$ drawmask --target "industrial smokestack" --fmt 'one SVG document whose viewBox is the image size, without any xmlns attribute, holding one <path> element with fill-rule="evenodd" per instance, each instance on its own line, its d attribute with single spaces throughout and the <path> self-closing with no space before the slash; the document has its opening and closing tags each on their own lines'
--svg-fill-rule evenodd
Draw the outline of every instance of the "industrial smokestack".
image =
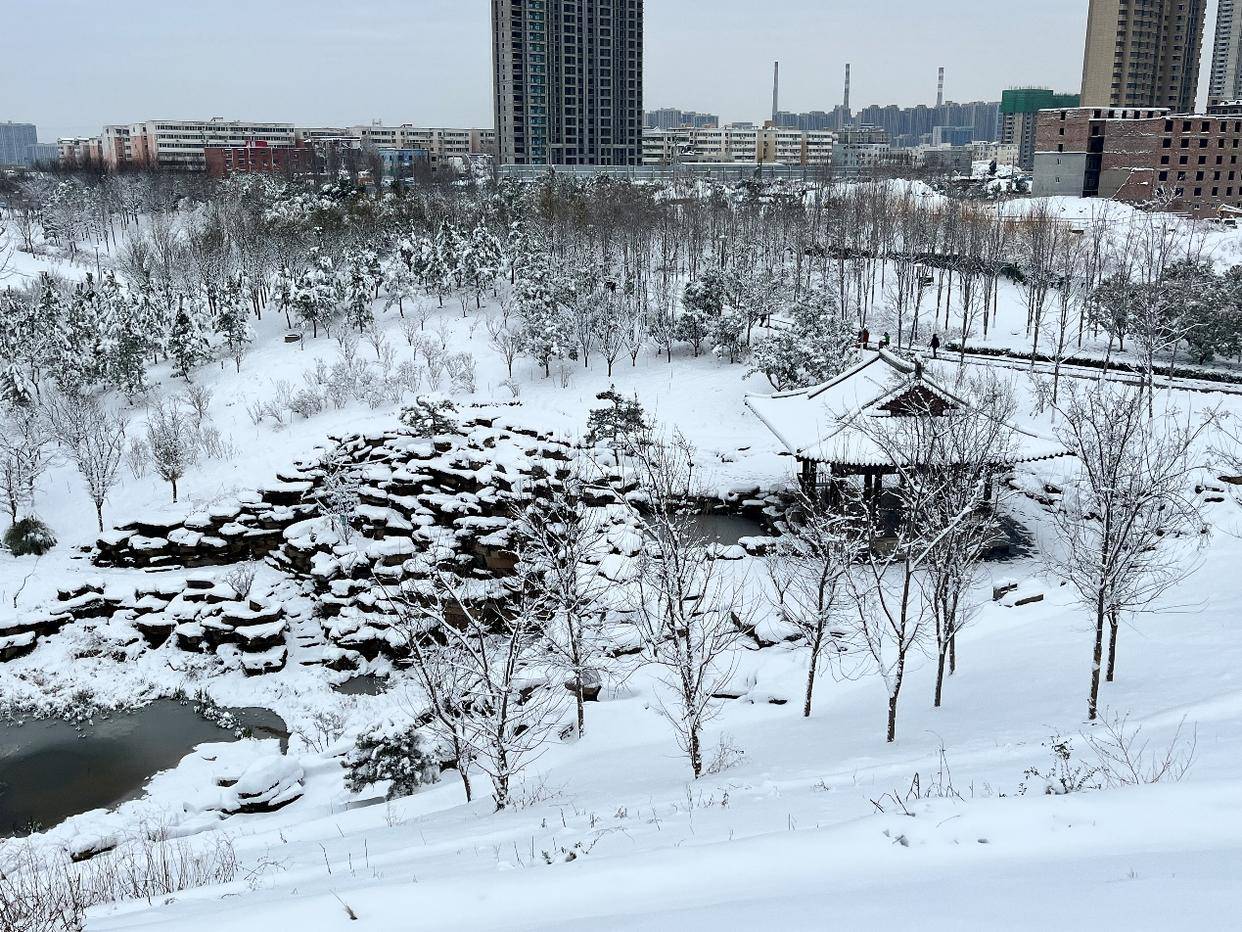
<svg viewBox="0 0 1242 932">
<path fill-rule="evenodd" d="M 850 94 L 851 72 L 851 65 L 846 62 L 845 67 L 844 86 L 843 109 L 847 116 L 850 110 Z"/>
<path fill-rule="evenodd" d="M 940 66 L 938 72 L 938 85 L 936 105 L 938 107 L 943 106 L 944 94 L 944 74 L 945 70 L 943 66 Z"/>
<path fill-rule="evenodd" d="M 777 119 L 777 115 L 779 108 L 779 60 L 774 63 L 774 71 L 772 97 L 772 120 L 775 125 Z"/>
</svg>

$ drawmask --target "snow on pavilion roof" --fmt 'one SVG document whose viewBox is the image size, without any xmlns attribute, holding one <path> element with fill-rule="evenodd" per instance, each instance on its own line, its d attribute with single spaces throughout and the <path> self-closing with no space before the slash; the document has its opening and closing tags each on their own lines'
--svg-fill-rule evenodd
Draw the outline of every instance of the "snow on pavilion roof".
<svg viewBox="0 0 1242 932">
<path fill-rule="evenodd" d="M 893 413 L 890 406 L 904 397 L 916 393 L 938 399 L 948 408 L 969 407 L 969 402 L 943 386 L 922 364 L 917 365 L 884 350 L 865 352 L 861 361 L 833 379 L 813 387 L 767 395 L 748 394 L 744 401 L 789 452 L 799 459 L 853 466 L 890 466 L 890 457 L 858 422 L 859 417 L 890 417 Z M 1066 455 L 1065 447 L 1052 440 L 1011 425 L 1017 462 L 1026 462 Z"/>
</svg>

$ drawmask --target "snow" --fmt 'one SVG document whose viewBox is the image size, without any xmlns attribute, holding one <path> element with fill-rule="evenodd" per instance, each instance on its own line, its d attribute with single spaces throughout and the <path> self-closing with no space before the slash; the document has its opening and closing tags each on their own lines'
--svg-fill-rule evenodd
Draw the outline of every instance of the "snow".
<svg viewBox="0 0 1242 932">
<path fill-rule="evenodd" d="M 988 566 L 978 618 L 960 635 L 960 667 L 947 684 L 944 708 L 931 708 L 933 665 L 920 657 L 904 688 L 898 742 L 883 742 L 884 688 L 874 679 L 819 681 L 813 717 L 800 716 L 806 661 L 774 618 L 760 621 L 759 635 L 777 646 L 740 651 L 728 698 L 706 737 L 744 752 L 729 768 L 694 782 L 658 709 L 660 690 L 649 670 L 607 676 L 600 702 L 588 704 L 585 737 L 552 744 L 527 773 L 516 809 L 496 814 L 485 797 L 467 805 L 455 776 L 390 804 L 346 791 L 334 749 L 313 749 L 296 735 L 286 757 L 268 740 L 202 746 L 113 813 L 84 813 L 47 834 L 45 841 L 80 851 L 157 816 L 187 835 L 226 831 L 252 875 L 248 881 L 93 909 L 89 930 L 263 928 L 608 929 L 840 928 L 1225 928 L 1237 922 L 1232 896 L 1242 864 L 1242 646 L 1236 627 L 1242 604 L 1238 505 L 1228 497 L 1207 512 L 1215 530 L 1199 571 L 1166 606 L 1123 625 L 1118 680 L 1103 687 L 1106 707 L 1130 714 L 1156 748 L 1172 740 L 1183 720 L 1197 731 L 1196 761 L 1184 783 L 1104 789 L 1065 796 L 1017 795 L 1027 767 L 1048 767 L 1050 736 L 1067 735 L 1082 754 L 1090 631 L 1081 609 L 1028 558 Z M 121 644 L 133 631 L 120 622 L 88 632 L 75 624 L 0 669 L 3 703 L 62 709 L 84 687 L 103 705 L 142 702 L 177 688 L 204 691 L 220 705 L 269 707 L 306 734 L 327 714 L 339 715 L 347 736 L 411 699 L 408 673 L 374 662 L 391 684 L 381 696 L 343 695 L 332 689 L 345 675 L 314 662 L 342 654 L 334 645 L 290 643 L 247 663 L 272 664 L 287 649 L 285 669 L 257 677 L 169 647 L 128 652 L 122 662 L 87 650 L 93 635 Z M 394 411 L 355 404 L 277 426 L 252 422 L 245 409 L 337 352 L 328 337 L 287 345 L 283 316 L 267 313 L 239 375 L 230 361 L 205 367 L 194 379 L 214 392 L 210 416 L 238 454 L 197 464 L 185 477 L 177 506 L 157 477 L 125 475 L 104 509 L 110 526 L 142 520 L 168 528 L 187 515 L 232 516 L 238 497 L 260 487 L 300 491 L 306 485 L 275 478 L 334 434 L 381 431 L 395 424 Z M 633 368 L 625 358 L 612 377 L 569 361 L 549 379 L 528 359 L 516 365 L 522 395 L 512 419 L 561 435 L 580 434 L 599 390 L 636 393 L 654 419 L 689 436 L 711 489 L 735 497 L 795 481 L 793 461 L 743 402 L 766 384 L 713 357 L 665 359 L 645 351 Z M 42 559 L 0 557 L 0 624 L 38 610 L 62 589 L 102 575 L 77 550 L 95 540 L 93 510 L 71 468 L 60 465 L 42 483 L 38 510 L 60 536 L 60 546 Z M 504 395 L 505 364 L 454 308 L 430 317 L 479 362 L 477 400 Z M 102 574 L 108 586 L 176 594 L 191 577 L 224 588 L 216 570 L 117 571 Z M 1023 292 L 1004 281 L 998 326 L 980 346 L 1023 346 Z M 946 760 L 956 796 L 896 804 L 917 771 L 924 789 L 936 781 Z M 1182 406 L 1242 413 L 1236 394 L 1160 392 Z M 82 274 L 85 267 L 16 253 L 16 275 Z M 1212 231 L 1212 253 L 1223 267 L 1242 257 L 1242 235 Z M 1021 473 L 1020 482 L 1034 494 L 1072 467 L 1052 462 Z M 1074 223 L 1091 216 L 1099 202 L 1053 198 L 1058 213 Z M 720 549 L 739 573 L 762 574 L 742 546 Z M 379 302 L 375 313 L 401 353 L 400 317 Z M 1020 495 L 1014 508 L 1039 536 L 1039 508 Z M 289 540 L 332 534 L 312 520 L 288 528 Z M 240 795 L 284 808 L 261 814 L 238 813 Z M 367 619 L 346 613 L 331 622 L 342 633 L 366 626 Z M 164 395 L 185 390 L 166 368 L 156 374 Z M 260 567 L 257 591 L 280 584 L 275 569 Z M 310 612 L 304 596 L 287 592 L 286 612 Z M 400 541 L 371 543 L 376 555 L 405 552 Z M 641 541 L 620 530 L 616 541 L 632 553 Z M 621 576 L 620 558 L 608 557 L 604 576 Z M 992 585 L 1017 585 L 994 603 Z M 445 496 L 444 507 L 467 508 L 464 498 Z M 165 603 L 148 595 L 138 605 L 158 610 Z M 1113 205 L 1119 225 L 1130 210 Z"/>
</svg>

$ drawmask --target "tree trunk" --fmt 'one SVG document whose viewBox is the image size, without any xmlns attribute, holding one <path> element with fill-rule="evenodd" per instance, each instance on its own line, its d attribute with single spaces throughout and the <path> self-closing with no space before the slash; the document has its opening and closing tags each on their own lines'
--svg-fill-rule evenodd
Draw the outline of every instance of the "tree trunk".
<svg viewBox="0 0 1242 932">
<path fill-rule="evenodd" d="M 1097 600 L 1096 625 L 1088 709 L 1088 721 L 1094 721 L 1097 716 L 1099 685 L 1103 650 L 1103 637 L 1105 621 L 1105 610 L 1102 592 Z"/>
<path fill-rule="evenodd" d="M 102 514 L 102 501 L 95 502 L 97 517 L 98 529 L 101 534 L 104 530 L 104 526 Z"/>
<path fill-rule="evenodd" d="M 812 702 L 814 685 L 817 672 L 817 663 L 822 641 L 822 631 L 818 631 L 813 644 L 809 667 L 804 704 L 804 717 L 810 717 L 812 709 Z"/>
<path fill-rule="evenodd" d="M 1107 661 L 1106 682 L 1113 682 L 1114 678 L 1119 621 L 1119 613 L 1114 609 L 1109 612 L 1108 616 L 1110 632 Z"/>
<path fill-rule="evenodd" d="M 172 499 L 173 503 L 176 503 L 178 498 L 177 480 L 175 478 L 170 480 L 172 491 Z"/>
<path fill-rule="evenodd" d="M 689 730 L 688 741 L 688 751 L 694 779 L 698 779 L 701 775 L 702 771 L 702 762 L 699 733 L 697 725 L 692 725 Z"/>
<path fill-rule="evenodd" d="M 940 708 L 942 703 L 942 696 L 947 656 L 947 644 L 938 651 L 937 664 L 937 671 L 935 684 L 934 703 L 934 708 Z"/>
</svg>

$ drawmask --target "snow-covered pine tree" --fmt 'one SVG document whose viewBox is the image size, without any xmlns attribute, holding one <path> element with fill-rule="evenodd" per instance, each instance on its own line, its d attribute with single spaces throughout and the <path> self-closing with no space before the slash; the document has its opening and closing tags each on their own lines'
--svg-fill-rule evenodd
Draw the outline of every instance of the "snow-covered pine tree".
<svg viewBox="0 0 1242 932">
<path fill-rule="evenodd" d="M 371 309 L 372 287 L 365 263 L 365 257 L 357 252 L 353 252 L 347 259 L 342 281 L 346 317 L 350 325 L 357 328 L 360 335 L 364 333 L 369 324 L 373 323 L 374 317 Z"/>
<path fill-rule="evenodd" d="M 400 316 L 404 317 L 404 303 L 408 300 L 413 300 L 416 293 L 417 281 L 402 255 L 398 253 L 390 257 L 383 274 L 384 289 L 386 294 L 385 310 L 390 310 L 392 306 L 397 305 Z"/>
<path fill-rule="evenodd" d="M 788 324 L 776 329 L 753 347 L 751 373 L 762 373 L 777 391 L 817 384 L 838 375 L 851 364 L 855 356 L 855 325 L 842 311 L 833 293 L 826 290 L 807 289 L 790 308 Z"/>
<path fill-rule="evenodd" d="M 600 403 L 593 407 L 588 414 L 586 441 L 591 446 L 604 444 L 610 447 L 618 461 L 622 449 L 631 450 L 642 444 L 651 428 L 646 419 L 645 413 L 636 395 L 627 399 L 616 391 L 615 385 L 595 396 Z"/>
<path fill-rule="evenodd" d="M 475 294 L 476 309 L 481 306 L 481 296 L 487 289 L 493 287 L 496 277 L 500 272 L 502 260 L 502 250 L 498 241 L 481 221 L 472 229 L 469 240 L 469 247 L 472 259 L 470 270 L 470 282 Z"/>
<path fill-rule="evenodd" d="M 546 263 L 540 262 L 528 267 L 515 287 L 513 307 L 520 320 L 520 332 L 524 352 L 532 357 L 544 370 L 545 377 L 549 377 L 552 360 L 568 355 L 573 342 L 570 324 L 560 299 L 565 289 L 558 286 L 553 270 Z"/>
<path fill-rule="evenodd" d="M 93 277 L 88 273 L 86 281 L 76 286 L 68 302 L 55 348 L 56 357 L 55 366 L 57 383 L 68 393 L 77 394 L 99 381 L 105 375 L 103 344 L 103 336 L 106 331 L 105 315 L 101 307 L 101 297 Z"/>
<path fill-rule="evenodd" d="M 104 301 L 108 308 L 108 331 L 106 344 L 105 375 L 106 381 L 130 398 L 145 392 L 147 358 L 152 348 L 152 341 L 155 335 L 149 313 L 149 300 L 140 293 L 136 295 L 119 286 L 109 272 L 103 286 Z"/>
<path fill-rule="evenodd" d="M 235 363 L 236 372 L 240 372 L 241 361 L 253 339 L 254 335 L 250 320 L 251 309 L 246 300 L 241 279 L 234 279 L 221 294 L 217 308 L 216 331 L 220 336 L 229 355 Z"/>
<path fill-rule="evenodd" d="M 338 283 L 331 260 L 314 247 L 311 251 L 311 261 L 299 278 L 293 293 L 293 304 L 296 314 L 303 323 L 311 325 L 313 337 L 317 337 L 319 327 L 329 328 L 336 312 L 340 296 Z"/>
<path fill-rule="evenodd" d="M 727 358 L 730 363 L 737 363 L 742 357 L 746 348 L 746 337 L 748 326 L 748 316 L 739 309 L 731 305 L 726 305 L 713 323 L 709 336 L 712 346 L 713 354 L 720 358 Z"/>
<path fill-rule="evenodd" d="M 188 381 L 192 370 L 210 360 L 212 353 L 204 321 L 204 309 L 189 295 L 183 293 L 178 296 L 177 309 L 169 337 L 168 351 L 178 373 Z"/>
</svg>

